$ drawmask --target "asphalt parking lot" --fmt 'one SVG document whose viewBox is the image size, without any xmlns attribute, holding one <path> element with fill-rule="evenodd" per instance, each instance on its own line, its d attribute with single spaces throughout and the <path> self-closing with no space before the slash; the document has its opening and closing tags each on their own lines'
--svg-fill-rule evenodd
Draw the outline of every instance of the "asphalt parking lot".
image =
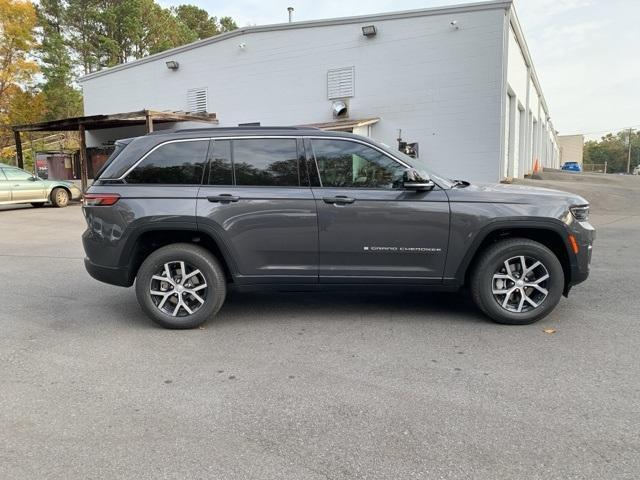
<svg viewBox="0 0 640 480">
<path fill-rule="evenodd" d="M 545 321 L 521 328 L 492 324 L 477 311 L 466 294 L 232 294 L 216 319 L 193 331 L 169 331 L 155 327 L 138 308 L 133 290 L 100 284 L 85 274 L 80 236 L 85 225 L 78 205 L 64 209 L 0 208 L 0 479 L 168 478 L 249 479 L 458 479 L 635 479 L 640 477 L 640 258 L 640 178 L 590 180 L 585 176 L 570 182 L 554 179 L 533 182 L 574 191 L 593 200 L 593 222 L 598 229 L 591 278 L 572 292 Z"/>
</svg>

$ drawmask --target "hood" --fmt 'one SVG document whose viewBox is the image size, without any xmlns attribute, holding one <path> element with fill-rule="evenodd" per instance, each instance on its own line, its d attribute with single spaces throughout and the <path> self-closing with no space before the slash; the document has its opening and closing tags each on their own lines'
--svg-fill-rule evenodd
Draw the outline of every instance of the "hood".
<svg viewBox="0 0 640 480">
<path fill-rule="evenodd" d="M 472 184 L 464 188 L 456 188 L 448 191 L 452 200 L 465 201 L 471 201 L 499 203 L 518 203 L 522 204 L 543 203 L 550 203 L 561 202 L 570 205 L 582 205 L 590 203 L 585 199 L 578 195 L 563 191 L 525 185 L 501 184 Z"/>
</svg>

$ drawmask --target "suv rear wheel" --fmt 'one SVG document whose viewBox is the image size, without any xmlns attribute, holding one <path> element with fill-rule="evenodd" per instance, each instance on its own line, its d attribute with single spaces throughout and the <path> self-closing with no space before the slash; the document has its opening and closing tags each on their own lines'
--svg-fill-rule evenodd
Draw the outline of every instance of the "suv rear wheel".
<svg viewBox="0 0 640 480">
<path fill-rule="evenodd" d="M 160 248 L 147 257 L 138 271 L 136 282 L 136 295 L 141 308 L 154 322 L 166 328 L 179 329 L 195 328 L 212 318 L 221 308 L 226 296 L 226 282 L 224 272 L 219 262 L 210 252 L 201 247 L 185 243 L 177 243 Z"/>
<path fill-rule="evenodd" d="M 516 238 L 499 242 L 489 247 L 481 255 L 472 274 L 471 291 L 475 303 L 484 313 L 496 322 L 506 324 L 523 325 L 533 323 L 551 312 L 560 300 L 564 286 L 564 273 L 560 262 L 554 253 L 545 246 L 529 239 Z"/>
</svg>

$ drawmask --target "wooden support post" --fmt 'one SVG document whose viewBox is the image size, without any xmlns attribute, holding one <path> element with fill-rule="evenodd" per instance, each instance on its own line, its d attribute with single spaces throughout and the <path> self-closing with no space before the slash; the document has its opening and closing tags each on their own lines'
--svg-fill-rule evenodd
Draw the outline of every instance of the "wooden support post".
<svg viewBox="0 0 640 480">
<path fill-rule="evenodd" d="M 14 131 L 15 146 L 16 150 L 16 155 L 17 165 L 20 169 L 24 168 L 24 163 L 22 145 L 20 131 Z"/>
<path fill-rule="evenodd" d="M 153 119 L 149 111 L 147 111 L 145 116 L 146 122 L 146 129 L 147 133 L 149 133 L 153 132 Z"/>
<path fill-rule="evenodd" d="M 86 193 L 88 182 L 88 173 L 87 164 L 88 160 L 87 157 L 86 144 L 85 129 L 84 125 L 80 125 L 78 131 L 80 139 L 80 165 L 81 183 L 82 191 Z"/>
</svg>

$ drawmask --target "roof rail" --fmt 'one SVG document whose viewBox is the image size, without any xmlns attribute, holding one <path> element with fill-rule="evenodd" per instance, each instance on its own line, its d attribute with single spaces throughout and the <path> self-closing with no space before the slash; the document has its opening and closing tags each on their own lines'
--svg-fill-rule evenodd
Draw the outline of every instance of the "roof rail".
<svg viewBox="0 0 640 480">
<path fill-rule="evenodd" d="M 305 131 L 306 130 L 320 130 L 316 127 L 304 126 L 239 126 L 235 127 L 216 127 L 194 128 L 157 130 L 149 134 L 178 133 L 197 133 L 207 131 L 213 131 L 217 132 L 224 131 L 236 131 L 240 130 L 245 131 L 274 130 L 278 131 L 295 130 Z"/>
</svg>

